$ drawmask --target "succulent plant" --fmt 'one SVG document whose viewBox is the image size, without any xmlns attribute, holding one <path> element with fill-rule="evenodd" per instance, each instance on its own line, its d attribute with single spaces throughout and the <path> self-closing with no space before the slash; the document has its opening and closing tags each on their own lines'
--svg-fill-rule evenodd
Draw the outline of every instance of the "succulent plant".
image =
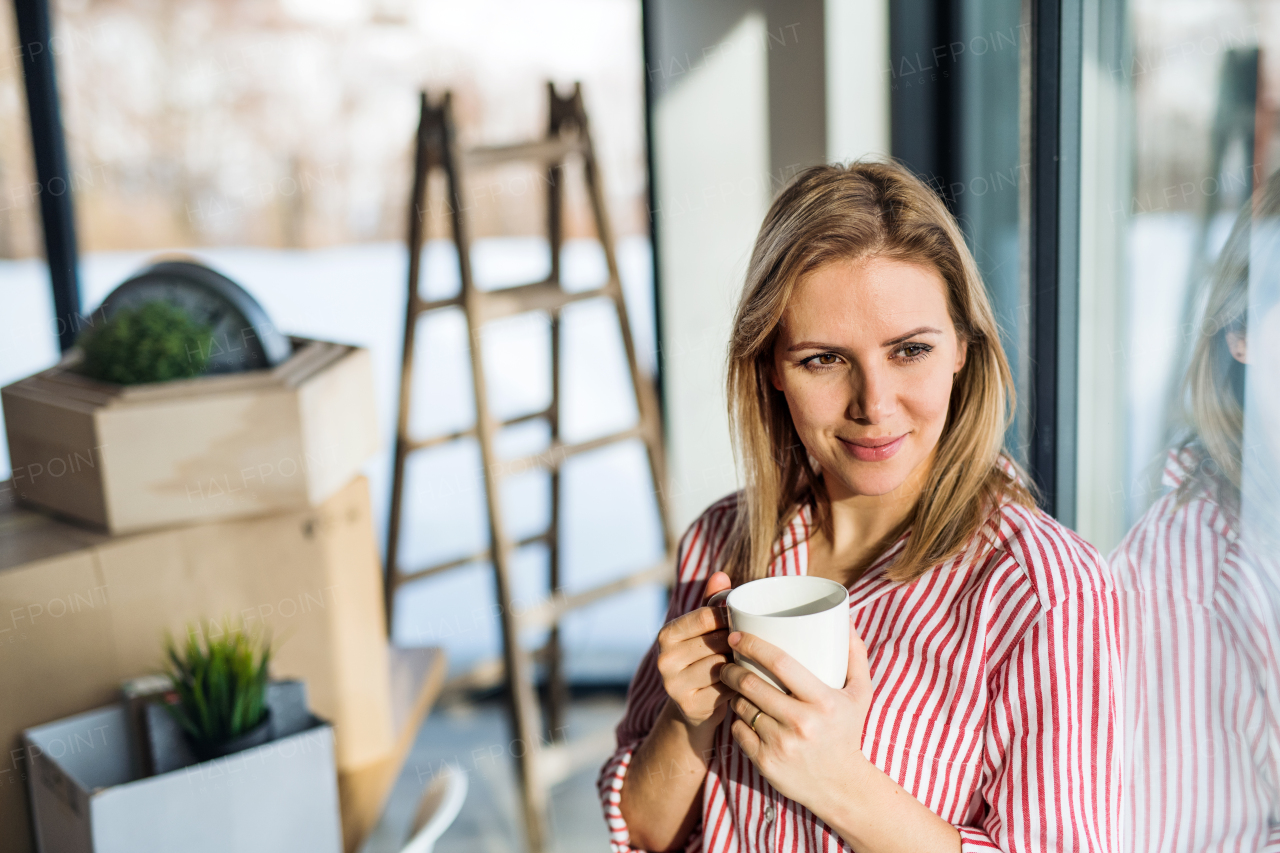
<svg viewBox="0 0 1280 853">
<path fill-rule="evenodd" d="M 182 307 L 163 300 L 153 300 L 137 306 L 121 308 L 102 324 L 84 331 L 77 342 L 85 355 L 79 371 L 92 378 L 124 385 L 131 385 L 198 376 L 204 373 L 210 357 L 212 328 L 193 320 Z"/>
<path fill-rule="evenodd" d="M 249 633 L 242 626 L 228 629 L 219 636 L 202 636 L 198 626 L 190 629 L 184 649 L 180 650 L 171 635 L 166 640 L 167 672 L 178 702 L 164 705 L 191 740 L 201 744 L 221 743 L 238 737 L 261 723 L 267 712 L 266 693 L 271 652 L 270 643 L 261 632 Z"/>
</svg>

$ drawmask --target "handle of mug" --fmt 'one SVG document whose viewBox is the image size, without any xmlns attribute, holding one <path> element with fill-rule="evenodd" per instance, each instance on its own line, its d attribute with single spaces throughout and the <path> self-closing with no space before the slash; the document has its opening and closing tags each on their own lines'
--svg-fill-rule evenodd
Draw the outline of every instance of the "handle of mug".
<svg viewBox="0 0 1280 853">
<path fill-rule="evenodd" d="M 723 604 L 732 590 L 733 589 L 724 589 L 714 594 L 705 602 L 704 606 L 717 606 Z"/>
</svg>

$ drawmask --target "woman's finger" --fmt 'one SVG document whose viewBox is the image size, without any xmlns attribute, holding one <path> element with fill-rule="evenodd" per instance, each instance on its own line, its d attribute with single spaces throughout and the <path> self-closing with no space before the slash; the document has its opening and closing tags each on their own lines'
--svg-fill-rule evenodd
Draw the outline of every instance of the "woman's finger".
<svg viewBox="0 0 1280 853">
<path fill-rule="evenodd" d="M 660 638 L 672 645 L 715 631 L 728 629 L 727 616 L 722 608 L 705 606 L 697 608 L 674 619 L 667 623 L 660 632 Z"/>
<path fill-rule="evenodd" d="M 787 695 L 744 667 L 734 663 L 727 663 L 720 672 L 720 680 L 776 720 L 781 721 L 789 720 L 798 709 L 799 700 Z"/>
<path fill-rule="evenodd" d="M 732 651 L 727 644 L 728 625 L 717 628 L 709 614 L 710 608 L 702 608 L 669 623 L 661 631 L 658 638 L 658 647 L 663 670 L 667 672 L 678 671 L 709 654 L 728 655 Z M 703 615 L 701 625 L 696 618 L 682 624 L 681 620 L 697 616 L 700 611 Z"/>
<path fill-rule="evenodd" d="M 763 739 L 768 733 L 763 730 L 768 726 L 778 726 L 777 721 L 745 697 L 736 694 L 731 701 L 730 707 L 739 718 L 746 723 Z"/>
<path fill-rule="evenodd" d="M 712 701 L 714 708 L 731 701 L 737 694 L 725 685 L 717 682 L 695 691 L 693 698 L 695 702 Z"/>
<path fill-rule="evenodd" d="M 720 676 L 720 668 L 726 665 L 726 661 L 724 657 L 712 654 L 703 657 L 691 663 L 672 680 L 678 684 L 690 684 L 702 687 L 709 685 L 725 686 Z"/>
<path fill-rule="evenodd" d="M 722 571 L 716 571 L 709 576 L 706 583 L 702 600 L 704 605 L 709 598 L 719 592 L 732 587 L 732 583 L 728 574 Z"/>
<path fill-rule="evenodd" d="M 687 642 L 692 644 L 692 653 L 695 659 L 711 655 L 728 655 L 733 651 L 727 640 L 729 632 L 726 628 L 702 635 Z"/>
<path fill-rule="evenodd" d="M 758 733 L 749 727 L 747 723 L 741 719 L 735 719 L 731 726 L 731 732 L 736 743 L 749 760 L 754 761 L 761 750 L 762 741 Z"/>
<path fill-rule="evenodd" d="M 723 662 L 733 652 L 727 642 L 727 631 L 722 631 L 687 640 L 664 651 L 664 667 L 669 667 L 668 672 L 677 672 L 708 658 Z"/>
<path fill-rule="evenodd" d="M 753 634 L 742 632 L 732 632 L 728 638 L 734 651 L 744 656 L 766 671 L 794 697 L 803 701 L 815 701 L 831 689 L 805 667 L 780 648 Z M 736 634 L 738 638 L 736 644 L 732 641 Z M 770 708 L 765 705 L 767 714 Z"/>
<path fill-rule="evenodd" d="M 857 631 L 851 617 L 850 622 L 850 635 L 848 669 L 846 680 L 843 690 L 851 696 L 856 698 L 868 695 L 871 690 L 871 684 L 867 648 Z"/>
</svg>

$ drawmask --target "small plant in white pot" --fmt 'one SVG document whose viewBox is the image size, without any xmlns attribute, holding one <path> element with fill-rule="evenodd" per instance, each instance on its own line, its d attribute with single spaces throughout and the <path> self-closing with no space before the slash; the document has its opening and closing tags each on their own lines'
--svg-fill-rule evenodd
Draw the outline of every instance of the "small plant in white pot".
<svg viewBox="0 0 1280 853">
<path fill-rule="evenodd" d="M 189 631 L 186 645 L 180 650 L 171 636 L 166 640 L 167 671 L 176 700 L 163 705 L 181 728 L 194 755 L 201 760 L 209 760 L 265 743 L 271 739 L 271 713 L 267 702 L 268 666 L 271 654 L 270 643 L 261 632 L 251 633 L 241 628 L 230 629 L 218 637 L 203 637 L 197 628 Z"/>
<path fill-rule="evenodd" d="M 173 687 L 143 707 L 145 731 L 140 731 L 124 701 L 23 731 L 23 743 L 33 767 L 27 775 L 33 818 L 43 850 L 76 853 L 110 850 L 134 853 L 225 853 L 276 853 L 296 850 L 311 853 L 341 853 L 343 846 L 332 726 L 307 710 L 304 684 L 296 680 L 269 681 L 267 670 L 273 647 L 260 632 L 247 632 L 217 628 L 209 640 L 194 631 L 185 641 L 168 640 L 165 681 Z M 73 743 L 92 744 L 94 749 L 67 749 Z"/>
</svg>

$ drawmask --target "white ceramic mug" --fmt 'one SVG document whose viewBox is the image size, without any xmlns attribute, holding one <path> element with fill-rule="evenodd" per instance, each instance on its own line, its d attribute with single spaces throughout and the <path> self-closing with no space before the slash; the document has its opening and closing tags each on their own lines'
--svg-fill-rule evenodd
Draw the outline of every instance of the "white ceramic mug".
<svg viewBox="0 0 1280 853">
<path fill-rule="evenodd" d="M 847 673 L 850 629 L 849 622 L 848 591 L 842 584 L 830 579 L 800 575 L 756 579 L 733 589 L 717 592 L 707 602 L 707 606 L 726 605 L 731 629 L 753 634 L 782 649 L 826 684 L 837 689 L 844 688 Z M 734 660 L 784 692 L 790 692 L 762 667 L 735 651 Z"/>
</svg>

